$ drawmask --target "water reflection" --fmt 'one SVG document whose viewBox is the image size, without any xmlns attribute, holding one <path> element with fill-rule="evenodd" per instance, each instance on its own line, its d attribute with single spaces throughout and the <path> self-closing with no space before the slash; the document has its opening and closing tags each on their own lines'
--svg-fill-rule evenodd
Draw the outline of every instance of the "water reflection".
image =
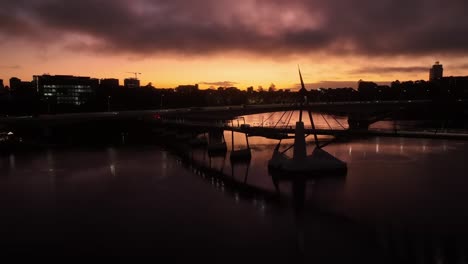
<svg viewBox="0 0 468 264">
<path fill-rule="evenodd" d="M 16 166 L 15 156 L 14 154 L 10 154 L 9 157 L 9 169 L 11 170 L 15 170 Z"/>
<path fill-rule="evenodd" d="M 379 144 L 380 139 L 378 138 L 376 138 L 376 142 L 375 147 L 376 151 L 374 151 L 378 154 L 380 151 L 380 142 Z"/>
<path fill-rule="evenodd" d="M 317 262 L 342 263 L 368 256 L 377 256 L 370 263 L 467 263 L 468 208 L 464 201 L 468 200 L 466 171 L 464 167 L 468 153 L 468 143 L 455 141 L 394 138 L 360 139 L 328 145 L 325 149 L 349 164 L 347 178 L 303 180 L 276 183 L 267 171 L 267 162 L 277 141 L 258 137 L 249 137 L 252 159 L 243 163 L 232 162 L 226 158 L 232 150 L 245 147 L 245 135 L 234 133 L 234 147 L 232 147 L 232 135 L 229 130 L 225 135 L 228 151 L 221 155 L 210 156 L 204 148 L 196 149 L 184 146 L 175 151 L 170 145 L 167 149 L 138 147 L 79 150 L 50 150 L 43 153 L 27 155 L 14 154 L 0 157 L 2 172 L 0 179 L 3 206 L 33 208 L 39 212 L 47 211 L 50 201 L 56 201 L 56 215 L 62 210 L 71 215 L 62 217 L 59 221 L 80 225 L 89 220 L 88 228 L 94 228 L 114 230 L 128 222 L 132 223 L 132 228 L 141 227 L 140 234 L 148 233 L 152 238 L 162 236 L 169 242 L 176 235 L 178 241 L 185 241 L 187 235 L 207 221 L 221 228 L 202 230 L 215 233 L 236 221 L 246 225 L 225 236 L 226 241 L 236 238 L 235 233 L 259 235 L 258 230 L 267 224 L 274 223 L 269 233 L 280 242 L 276 248 L 286 248 L 293 243 L 303 259 Z M 166 215 L 172 216 L 158 230 L 148 231 L 159 226 L 153 223 Z M 250 211 L 234 211 L 246 206 L 262 219 L 256 223 L 252 221 Z M 189 247 L 199 243 L 198 239 L 192 239 Z M 207 214 L 206 218 L 199 218 L 192 222 L 193 217 Z M 70 218 L 85 215 L 74 223 Z M 212 189 L 218 195 L 207 196 Z M 164 230 L 173 223 L 175 229 Z M 234 212 L 230 217 L 222 218 L 230 212 Z M 20 215 L 15 210 L 10 216 Z M 190 177 L 181 177 L 190 171 Z M 308 153 L 314 147 L 310 143 Z M 37 231 L 42 225 L 34 225 Z M 151 217 L 141 212 L 156 215 Z M 294 240 L 288 240 L 290 234 Z M 342 261 L 333 261 L 335 257 Z"/>
<path fill-rule="evenodd" d="M 207 150 L 193 149 L 190 154 L 178 153 L 178 155 L 185 156 L 181 161 L 184 166 L 189 167 L 192 172 L 209 182 L 211 186 L 224 194 L 231 196 L 237 205 L 244 201 L 249 201 L 258 211 L 263 217 L 266 213 L 268 208 L 267 202 L 275 204 L 281 204 L 281 197 L 277 197 L 274 192 L 264 188 L 249 184 L 249 179 L 251 164 L 250 160 L 238 160 L 226 161 L 226 156 L 216 157 L 209 156 Z M 225 171 L 225 167 L 230 167 L 230 173 Z"/>
<path fill-rule="evenodd" d="M 248 183 L 249 170 L 250 166 L 250 161 L 238 162 L 232 162 L 231 160 L 231 177 L 234 178 L 243 178 L 243 183 L 246 184 Z M 238 171 L 238 175 L 237 173 Z"/>
<path fill-rule="evenodd" d="M 249 115 L 241 117 L 246 121 L 244 122 L 253 126 L 260 126 L 293 127 L 296 120 L 299 120 L 299 111 L 289 111 L 286 116 L 284 112 L 278 112 L 263 114 Z M 348 128 L 347 117 L 343 116 L 331 115 L 327 114 L 313 113 L 313 118 L 317 129 L 344 129 Z"/>
<path fill-rule="evenodd" d="M 266 160 L 262 157 L 267 153 L 271 157 L 271 150 L 268 145 L 264 148 L 255 144 L 254 151 L 255 154 L 261 154 L 260 158 L 253 154 L 253 160 L 236 161 L 226 162 L 225 155 L 218 157 L 214 157 L 207 152 L 199 149 L 193 149 L 186 160 L 189 165 L 186 165 L 197 175 L 202 175 L 202 178 L 208 179 L 210 185 L 225 194 L 231 195 L 236 204 L 240 204 L 242 200 L 248 200 L 257 209 L 260 214 L 264 216 L 268 210 L 268 204 L 278 206 L 291 205 L 295 226 L 297 248 L 300 256 L 305 254 L 306 238 L 304 223 L 306 222 L 305 212 L 305 205 L 308 182 L 304 177 L 300 177 L 296 180 L 280 182 L 275 176 L 262 178 L 256 177 L 250 170 L 253 166 L 257 172 L 266 168 Z M 268 178 L 275 187 L 274 190 L 264 185 L 258 185 L 257 181 L 250 182 L 249 177 L 251 176 L 264 183 Z M 232 146 L 230 151 L 235 150 L 235 136 L 231 133 Z M 224 170 L 225 166 L 231 166 L 231 171 L 230 175 L 225 174 Z M 319 185 L 318 180 L 313 180 L 315 189 Z M 285 186 L 290 186 L 286 192 L 282 191 Z M 178 154 L 184 156 L 184 152 Z M 208 154 L 208 160 L 205 158 Z M 238 135 L 241 137 L 245 135 Z"/>
<path fill-rule="evenodd" d="M 371 240 L 378 241 L 374 248 L 384 260 L 390 263 L 444 263 L 456 260 L 462 263 L 466 258 L 461 252 L 466 251 L 466 242 L 459 234 L 468 234 L 468 226 L 462 222 L 468 220 L 467 207 L 458 202 L 468 198 L 462 187 L 467 184 L 463 167 L 463 156 L 468 154 L 465 142 L 441 140 L 390 138 L 359 139 L 351 142 L 339 142 L 327 147 L 327 151 L 349 163 L 349 173 L 347 179 L 333 179 L 306 181 L 300 179 L 292 182 L 276 182 L 270 177 L 266 168 L 266 163 L 277 141 L 258 137 L 250 137 L 252 159 L 246 167 L 223 161 L 223 168 L 231 166 L 230 178 L 254 188 L 246 193 L 235 190 L 233 196 L 234 202 L 239 203 L 243 196 L 251 199 L 254 205 L 258 204 L 257 198 L 249 198 L 259 189 L 268 191 L 271 198 L 277 195 L 291 199 L 297 234 L 297 248 L 306 255 L 310 237 L 308 220 L 327 219 L 331 214 L 340 228 L 350 221 L 361 228 L 371 226 L 374 232 L 363 231 L 366 236 L 370 234 Z M 445 245 L 441 237 L 446 236 L 458 237 L 452 242 Z M 445 229 L 454 218 L 458 224 L 451 232 Z M 442 246 L 424 246 L 427 240 L 442 244 Z M 233 137 L 235 147 L 242 138 L 241 134 Z M 444 189 L 437 189 L 444 180 L 448 184 Z M 232 144 L 230 134 L 226 137 L 228 146 Z M 279 201 L 276 199 L 265 199 L 267 205 L 269 201 Z M 422 227 L 421 222 L 432 223 Z M 420 231 L 412 232 L 417 225 Z M 464 197 L 456 198 L 454 192 Z M 195 154 L 194 159 L 203 162 Z M 245 190 L 249 188 L 244 186 L 239 189 Z M 313 148 L 311 143 L 308 152 Z M 388 232 L 389 223 L 392 228 Z M 450 174 L 450 178 L 443 177 Z M 235 184 L 230 186 L 239 187 Z"/>
<path fill-rule="evenodd" d="M 110 147 L 108 148 L 107 149 L 108 156 L 109 168 L 110 172 L 113 177 L 117 176 L 116 175 L 116 165 L 115 165 L 117 160 L 116 156 L 116 152 L 115 148 L 111 147 Z"/>
<path fill-rule="evenodd" d="M 48 150 L 46 154 L 47 161 L 48 175 L 49 185 L 52 190 L 54 190 L 55 189 L 57 173 L 56 168 L 55 159 L 53 151 L 49 150 Z"/>
</svg>

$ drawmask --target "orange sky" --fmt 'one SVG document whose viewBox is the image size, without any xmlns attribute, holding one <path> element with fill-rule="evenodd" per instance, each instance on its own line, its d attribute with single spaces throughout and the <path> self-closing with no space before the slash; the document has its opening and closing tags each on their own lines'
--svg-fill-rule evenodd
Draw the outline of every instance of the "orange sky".
<svg viewBox="0 0 468 264">
<path fill-rule="evenodd" d="M 360 79 L 376 81 L 409 80 L 428 79 L 428 71 L 424 69 L 413 72 L 387 72 L 377 73 L 370 70 L 366 74 L 365 69 L 385 65 L 389 67 L 400 67 L 417 66 L 429 68 L 437 58 L 444 64 L 445 75 L 468 75 L 468 71 L 450 67 L 462 64 L 465 58 L 457 58 L 440 56 L 436 58 L 422 57 L 416 59 L 407 57 L 391 58 L 380 57 L 374 58 L 347 55 L 343 57 L 337 57 L 321 54 L 292 55 L 279 58 L 269 58 L 263 55 L 254 55 L 243 53 L 231 53 L 223 55 L 183 56 L 157 54 L 149 56 L 117 55 L 103 55 L 87 52 L 68 52 L 61 47 L 36 48 L 18 45 L 7 45 L 3 44 L 0 53 L 1 60 L 0 77 L 7 85 L 9 78 L 14 76 L 26 80 L 31 80 L 33 75 L 46 73 L 53 74 L 64 74 L 84 76 L 90 76 L 98 78 L 119 78 L 122 84 L 124 78 L 133 76 L 130 72 L 142 72 L 139 76 L 143 84 L 151 83 L 157 88 L 171 88 L 181 84 L 228 82 L 234 82 L 237 87 L 244 89 L 249 86 L 257 86 L 269 87 L 272 82 L 279 88 L 293 88 L 298 82 L 297 65 L 300 64 L 304 77 L 309 89 L 319 87 L 318 82 L 356 82 Z M 203 84 L 200 88 L 207 88 L 211 85 Z"/>
</svg>

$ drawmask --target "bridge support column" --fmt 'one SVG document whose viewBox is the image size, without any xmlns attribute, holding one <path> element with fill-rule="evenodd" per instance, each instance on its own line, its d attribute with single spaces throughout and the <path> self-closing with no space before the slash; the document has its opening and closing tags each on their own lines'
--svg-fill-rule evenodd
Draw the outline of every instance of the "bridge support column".
<svg viewBox="0 0 468 264">
<path fill-rule="evenodd" d="M 348 124 L 350 129 L 368 130 L 371 123 L 371 118 L 367 116 L 363 115 L 349 115 L 348 118 Z"/>
<path fill-rule="evenodd" d="M 302 121 L 298 121 L 296 124 L 295 138 L 294 142 L 294 146 L 293 159 L 296 160 L 301 160 L 305 159 L 307 155 L 306 150 L 306 145 L 304 129 L 304 124 Z"/>
<path fill-rule="evenodd" d="M 215 130 L 210 130 L 208 133 L 209 142 L 208 143 L 208 153 L 211 155 L 225 155 L 227 151 L 227 145 L 224 136 L 224 130 L 222 129 L 217 129 Z"/>
<path fill-rule="evenodd" d="M 208 132 L 209 136 L 209 143 L 225 143 L 224 138 L 224 131 L 222 130 L 211 130 Z"/>
</svg>

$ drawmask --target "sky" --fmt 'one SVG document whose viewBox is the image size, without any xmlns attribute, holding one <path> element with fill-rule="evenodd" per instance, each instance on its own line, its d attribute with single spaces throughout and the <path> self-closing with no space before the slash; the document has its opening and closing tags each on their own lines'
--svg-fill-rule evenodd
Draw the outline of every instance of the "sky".
<svg viewBox="0 0 468 264">
<path fill-rule="evenodd" d="M 295 88 L 299 82 L 296 65 L 301 67 L 308 88 L 356 86 L 358 80 L 385 82 L 396 80 L 428 80 L 428 69 L 438 60 L 444 65 L 444 75 L 468 75 L 468 21 L 465 14 L 468 9 L 467 0 L 237 0 L 2 0 L 0 5 L 0 79 L 8 80 L 12 76 L 31 81 L 33 75 L 48 73 L 121 79 L 134 76 L 135 71 L 143 84 L 151 83 L 157 88 L 171 88 L 181 84 L 199 84 L 203 88 L 223 86 L 236 86 L 243 89 L 249 86 L 269 86 L 273 83 L 278 88 Z"/>
</svg>

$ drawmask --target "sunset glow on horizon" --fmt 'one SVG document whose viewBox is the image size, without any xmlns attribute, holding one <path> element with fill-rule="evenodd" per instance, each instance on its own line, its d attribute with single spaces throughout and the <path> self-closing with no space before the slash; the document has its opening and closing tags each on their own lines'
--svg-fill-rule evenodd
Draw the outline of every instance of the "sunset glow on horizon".
<svg viewBox="0 0 468 264">
<path fill-rule="evenodd" d="M 388 82 L 396 80 L 427 80 L 429 67 L 437 60 L 444 65 L 445 75 L 468 75 L 468 38 L 463 33 L 468 31 L 468 24 L 462 17 L 467 4 L 462 1 L 417 1 L 420 5 L 404 4 L 399 1 L 378 1 L 360 0 L 353 4 L 337 0 L 327 1 L 312 0 L 274 1 L 241 0 L 236 2 L 204 0 L 193 3 L 189 1 L 151 1 L 147 0 L 129 1 L 76 1 L 26 0 L 13 3 L 2 3 L 0 13 L 4 19 L 0 28 L 0 78 L 8 85 L 9 77 L 18 77 L 27 81 L 40 74 L 89 76 L 97 78 L 118 78 L 122 84 L 124 78 L 135 76 L 129 72 L 140 72 L 141 85 L 151 84 L 158 88 L 173 88 L 182 84 L 199 84 L 202 89 L 233 85 L 243 90 L 248 86 L 268 88 L 272 83 L 278 88 L 297 88 L 297 64 L 301 66 L 308 89 L 335 87 L 355 87 L 360 79 L 378 82 Z"/>
</svg>

